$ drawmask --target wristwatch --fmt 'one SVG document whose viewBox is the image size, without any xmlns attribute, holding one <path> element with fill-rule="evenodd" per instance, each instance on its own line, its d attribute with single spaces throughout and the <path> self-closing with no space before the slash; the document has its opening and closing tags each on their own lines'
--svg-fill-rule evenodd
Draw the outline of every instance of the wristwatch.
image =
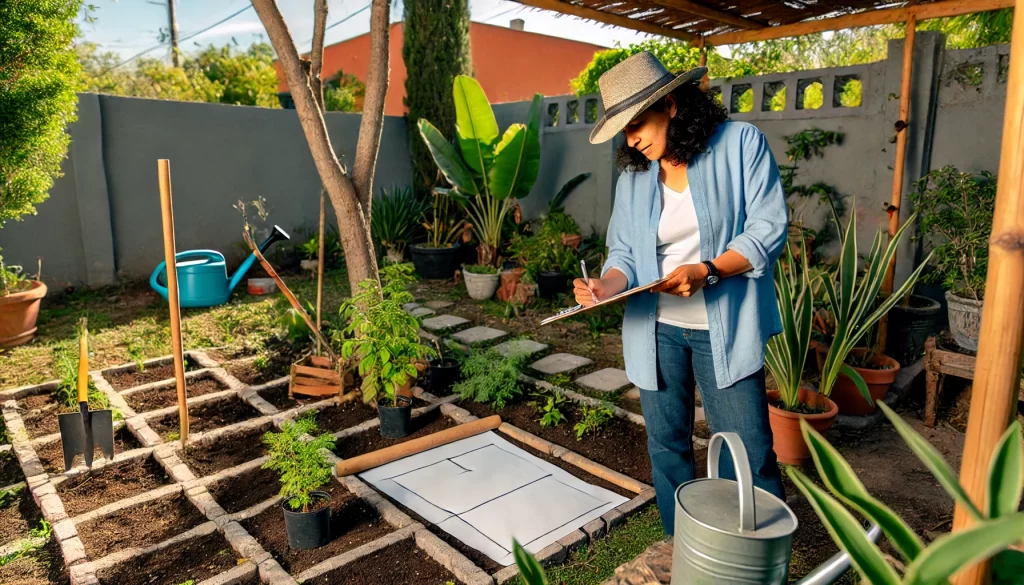
<svg viewBox="0 0 1024 585">
<path fill-rule="evenodd" d="M 716 285 L 720 280 L 720 274 L 716 266 L 710 261 L 703 261 L 702 263 L 707 267 L 708 271 L 708 275 L 705 279 L 705 286 L 709 286 L 708 287 Z"/>
</svg>

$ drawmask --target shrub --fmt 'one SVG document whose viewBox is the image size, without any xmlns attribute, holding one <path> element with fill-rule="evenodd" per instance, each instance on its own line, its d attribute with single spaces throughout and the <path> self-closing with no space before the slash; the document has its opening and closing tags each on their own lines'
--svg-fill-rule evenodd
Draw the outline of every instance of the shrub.
<svg viewBox="0 0 1024 585">
<path fill-rule="evenodd" d="M 471 399 L 477 402 L 488 403 L 494 410 L 500 410 L 522 393 L 519 378 L 524 366 L 525 356 L 517 354 L 505 357 L 493 349 L 473 351 L 461 366 L 463 380 L 453 387 L 453 392 L 465 399 Z"/>
<path fill-rule="evenodd" d="M 283 423 L 280 432 L 266 432 L 261 439 L 268 449 L 269 460 L 263 464 L 262 468 L 274 470 L 280 474 L 281 487 L 280 496 L 284 498 L 291 509 L 307 512 L 312 501 L 312 492 L 331 479 L 331 467 L 320 452 L 324 449 L 333 449 L 335 441 L 333 435 L 325 433 L 306 441 L 302 439 L 303 435 L 313 436 L 318 430 L 314 411 L 309 411 L 299 419 Z"/>
</svg>

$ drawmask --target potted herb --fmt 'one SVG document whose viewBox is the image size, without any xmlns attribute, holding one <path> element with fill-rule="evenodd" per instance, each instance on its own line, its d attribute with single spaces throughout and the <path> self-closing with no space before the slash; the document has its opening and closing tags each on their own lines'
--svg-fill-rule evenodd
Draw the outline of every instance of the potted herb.
<svg viewBox="0 0 1024 585">
<path fill-rule="evenodd" d="M 856 218 L 854 213 L 845 231 L 837 224 L 842 244 L 842 249 L 835 281 L 827 278 L 822 281 L 829 303 L 829 311 L 834 319 L 835 326 L 828 343 L 818 344 L 817 351 L 821 375 L 820 392 L 834 401 L 842 414 L 869 414 L 875 410 L 874 402 L 885 397 L 900 368 L 898 362 L 882 353 L 878 347 L 857 346 L 873 331 L 876 324 L 915 284 L 926 263 L 919 265 L 899 288 L 890 296 L 881 299 L 879 293 L 885 272 L 909 226 L 914 224 L 916 214 L 911 216 L 885 247 L 882 242 L 887 237 L 881 229 L 876 234 L 862 274 L 858 270 L 856 231 Z"/>
<path fill-rule="evenodd" d="M 401 263 L 404 259 L 406 247 L 417 235 L 420 220 L 425 210 L 425 206 L 413 193 L 411 187 L 385 189 L 381 196 L 374 201 L 373 213 L 371 217 L 371 229 L 373 237 L 380 246 L 384 248 L 387 260 L 392 263 Z"/>
<path fill-rule="evenodd" d="M 934 246 L 932 253 L 936 269 L 926 277 L 933 282 L 940 282 L 946 290 L 950 330 L 957 344 L 969 351 L 977 351 L 988 259 L 988 247 L 991 233 L 997 186 L 996 176 L 986 172 L 978 174 L 962 173 L 950 165 L 930 173 L 918 181 L 916 191 L 910 196 L 921 218 L 921 233 L 933 235 L 939 243 Z"/>
<path fill-rule="evenodd" d="M 334 449 L 335 438 L 327 433 L 313 437 L 317 431 L 314 412 L 310 411 L 297 420 L 284 422 L 281 426 L 281 432 L 268 432 L 261 438 L 267 447 L 269 458 L 261 467 L 273 470 L 280 474 L 282 506 L 289 546 L 297 550 L 318 548 L 329 543 L 331 536 L 330 524 L 331 498 L 328 493 L 316 489 L 331 480 L 331 467 L 320 451 Z"/>
<path fill-rule="evenodd" d="M 303 257 L 300 261 L 301 269 L 307 271 L 314 271 L 318 268 L 319 245 L 319 236 L 315 235 L 299 245 L 299 250 Z"/>
<path fill-rule="evenodd" d="M 492 266 L 482 265 L 472 265 L 463 267 L 462 271 L 468 293 L 471 298 L 475 300 L 486 300 L 491 298 L 498 287 L 499 277 L 497 269 Z"/>
<path fill-rule="evenodd" d="M 21 267 L 6 265 L 0 255 L 0 348 L 8 348 L 24 344 L 32 339 L 37 329 L 36 323 L 42 298 L 47 294 L 47 286 L 41 282 L 39 272 L 31 279 L 26 278 Z"/>
<path fill-rule="evenodd" d="M 537 277 L 538 293 L 541 298 L 551 299 L 564 292 L 567 287 L 568 275 L 572 273 L 576 260 L 575 250 L 558 242 L 552 242 L 546 254 L 541 258 L 538 264 L 538 273 Z"/>
<path fill-rule="evenodd" d="M 769 407 L 769 420 L 774 440 L 774 449 L 780 463 L 795 465 L 804 464 L 811 455 L 801 435 L 800 420 L 805 419 L 820 433 L 831 427 L 839 409 L 826 395 L 818 393 L 803 383 L 802 377 L 811 341 L 814 312 L 814 299 L 811 273 L 803 241 L 799 240 L 799 252 L 794 251 L 792 246 L 787 246 L 786 261 L 777 263 L 775 270 L 775 285 L 778 306 L 783 324 L 783 331 L 768 341 L 766 351 L 765 364 L 778 388 L 768 391 Z"/>
<path fill-rule="evenodd" d="M 362 381 L 363 401 L 376 403 L 380 419 L 380 432 L 384 437 L 399 438 L 408 435 L 411 429 L 411 398 L 401 394 L 400 390 L 419 374 L 415 362 L 433 354 L 433 350 L 419 342 L 419 320 L 403 310 L 403 305 L 414 300 L 406 287 L 412 279 L 412 268 L 407 263 L 384 267 L 381 271 L 383 288 L 371 279 L 361 282 L 358 293 L 341 307 L 342 317 L 348 322 L 343 334 L 349 336 L 343 340 L 342 358 L 356 360 Z"/>
<path fill-rule="evenodd" d="M 436 396 L 443 396 L 449 394 L 451 389 L 452 385 L 459 381 L 460 375 L 460 364 L 456 359 L 449 357 L 444 357 L 440 349 L 440 345 L 435 341 L 435 346 L 437 350 L 437 357 L 429 361 L 429 366 L 427 371 L 428 389 L 430 393 Z"/>
<path fill-rule="evenodd" d="M 460 264 L 460 245 L 458 240 L 466 231 L 465 222 L 455 219 L 458 193 L 450 189 L 435 188 L 433 192 L 433 201 L 430 218 L 424 215 L 422 226 L 426 229 L 427 238 L 425 242 L 410 246 L 411 257 L 417 273 L 423 278 L 432 279 L 449 279 L 453 278 Z"/>
</svg>

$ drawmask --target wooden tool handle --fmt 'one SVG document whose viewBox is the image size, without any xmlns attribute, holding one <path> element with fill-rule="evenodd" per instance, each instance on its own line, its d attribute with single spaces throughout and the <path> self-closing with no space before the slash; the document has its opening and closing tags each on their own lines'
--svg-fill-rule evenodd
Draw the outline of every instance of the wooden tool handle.
<svg viewBox="0 0 1024 585">
<path fill-rule="evenodd" d="M 184 372 L 183 342 L 181 334 L 180 311 L 176 264 L 176 248 L 174 231 L 173 210 L 169 159 L 158 159 L 158 174 L 166 270 L 173 356 L 174 360 L 176 387 L 179 410 L 179 426 L 181 443 L 185 446 L 189 433 L 189 424 Z"/>
<path fill-rule="evenodd" d="M 78 371 L 78 383 L 77 387 L 79 403 L 88 402 L 88 388 L 89 384 L 88 361 L 88 332 L 83 318 L 83 323 L 82 330 L 79 337 L 79 349 L 80 355 Z"/>
<path fill-rule="evenodd" d="M 337 464 L 337 476 L 342 477 L 355 474 L 443 445 L 472 436 L 496 429 L 502 424 L 500 416 L 494 415 L 489 417 L 461 425 L 426 436 L 342 461 Z"/>
</svg>

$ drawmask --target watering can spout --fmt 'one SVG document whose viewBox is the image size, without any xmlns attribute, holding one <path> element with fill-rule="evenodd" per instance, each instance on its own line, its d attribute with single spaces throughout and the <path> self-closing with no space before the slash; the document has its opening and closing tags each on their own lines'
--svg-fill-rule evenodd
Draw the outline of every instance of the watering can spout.
<svg viewBox="0 0 1024 585">
<path fill-rule="evenodd" d="M 252 266 L 256 259 L 255 253 L 251 253 L 238 268 L 230 280 L 228 288 L 229 291 L 233 290 L 239 283 Z M 290 235 L 277 225 L 275 225 L 272 230 L 270 236 L 261 243 L 258 247 L 259 251 L 263 253 L 274 243 L 278 241 L 290 240 Z"/>
</svg>

